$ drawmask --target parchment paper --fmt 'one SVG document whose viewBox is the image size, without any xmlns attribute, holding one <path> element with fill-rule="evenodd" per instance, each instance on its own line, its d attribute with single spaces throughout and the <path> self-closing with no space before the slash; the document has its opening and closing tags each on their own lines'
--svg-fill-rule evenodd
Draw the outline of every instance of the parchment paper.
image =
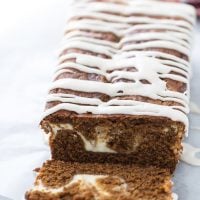
<svg viewBox="0 0 200 200">
<path fill-rule="evenodd" d="M 50 158 L 49 149 L 44 143 L 42 135 L 38 125 L 43 110 L 48 87 L 56 64 L 56 50 L 62 37 L 66 16 L 68 12 L 68 1 L 64 0 L 54 1 L 56 0 L 20 0 L 16 1 L 12 0 L 0 1 L 0 100 L 0 195 L 6 196 L 14 200 L 20 200 L 24 199 L 24 194 L 26 190 L 32 186 L 35 176 L 32 170 L 40 166 L 46 159 Z M 175 191 L 179 196 L 180 200 L 200 200 L 200 168 L 196 167 L 192 167 L 186 164 L 180 163 L 176 171 L 174 179 L 175 185 Z M 199 22 L 195 34 L 194 50 L 192 53 L 193 71 L 194 76 L 191 85 L 191 100 L 200 105 L 200 24 Z M 185 140 L 200 148 L 200 131 L 190 130 L 189 137 Z M 200 116 L 192 114 L 190 116 L 191 126 L 200 126 Z M 0 196 L 0 200 L 4 198 Z"/>
</svg>

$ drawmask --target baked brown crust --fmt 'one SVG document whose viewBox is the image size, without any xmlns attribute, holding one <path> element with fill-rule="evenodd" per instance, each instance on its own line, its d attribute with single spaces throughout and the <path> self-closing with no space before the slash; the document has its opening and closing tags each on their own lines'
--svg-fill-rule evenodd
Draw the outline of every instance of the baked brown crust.
<svg viewBox="0 0 200 200">
<path fill-rule="evenodd" d="M 104 31 L 103 28 L 109 28 L 106 24 L 110 23 L 114 26 L 119 26 L 123 23 L 117 18 L 115 22 L 109 19 L 101 19 L 100 15 L 80 14 L 71 18 L 68 23 L 69 26 L 84 23 L 78 28 L 65 29 L 65 37 L 69 37 L 68 44 L 73 40 L 78 41 L 92 40 L 91 44 L 96 44 L 97 49 L 113 45 L 118 51 L 113 53 L 114 55 L 102 51 L 93 51 L 89 48 L 73 46 L 73 45 L 62 49 L 59 55 L 60 65 L 66 65 L 65 70 L 55 76 L 54 83 L 63 80 L 80 80 L 87 81 L 88 84 L 99 83 L 106 83 L 110 84 L 121 83 L 135 83 L 134 79 L 110 77 L 102 73 L 95 73 L 72 66 L 80 64 L 77 59 L 82 55 L 90 55 L 97 58 L 102 58 L 105 63 L 113 60 L 113 57 L 122 52 L 124 54 L 123 49 L 130 45 L 135 45 L 146 44 L 146 42 L 173 41 L 180 48 L 173 48 L 163 45 L 144 46 L 144 48 L 124 50 L 126 52 L 149 53 L 154 52 L 148 57 L 163 61 L 169 61 L 166 65 L 170 70 L 160 79 L 166 87 L 162 92 L 169 91 L 170 94 L 174 92 L 183 98 L 177 101 L 178 98 L 166 98 L 171 96 L 159 95 L 155 98 L 141 94 L 122 95 L 123 91 L 118 91 L 120 95 L 111 95 L 101 91 L 89 92 L 79 89 L 71 89 L 63 87 L 52 87 L 48 94 L 53 95 L 72 95 L 79 98 L 97 99 L 104 103 L 107 103 L 113 100 L 128 100 L 140 103 L 141 107 L 145 103 L 155 106 L 161 106 L 164 108 L 172 108 L 176 111 L 180 111 L 186 119 L 186 101 L 180 101 L 187 98 L 188 89 L 189 69 L 181 66 L 187 66 L 189 59 L 188 55 L 185 50 L 189 44 L 189 40 L 184 35 L 191 31 L 192 23 L 187 16 L 177 14 L 171 15 L 161 14 L 136 13 L 117 13 L 118 9 L 108 12 L 100 9 L 97 14 L 106 14 L 114 17 L 123 17 L 126 21 L 132 17 L 146 19 L 148 18 L 147 22 L 131 22 L 124 25 L 130 26 L 125 34 L 119 34 L 114 31 Z M 181 142 L 187 128 L 185 122 L 162 115 L 140 114 L 95 114 L 89 111 L 80 113 L 71 110 L 66 105 L 65 109 L 60 109 L 45 116 L 41 122 L 41 126 L 49 137 L 49 144 L 51 148 L 52 158 L 57 160 L 81 162 L 118 163 L 128 164 L 133 163 L 145 166 L 155 166 L 169 169 L 173 172 L 180 157 L 182 149 Z M 134 64 L 129 67 L 121 66 L 113 70 L 106 71 L 107 73 L 118 72 L 139 72 L 137 68 Z M 64 104 L 63 101 L 56 99 L 46 102 L 46 111 L 56 108 Z M 141 36 L 141 34 L 151 34 L 160 34 L 165 38 L 154 38 L 156 35 L 149 39 L 145 36 L 143 39 L 122 41 L 127 38 Z M 88 28 L 87 23 L 95 24 L 97 22 L 105 25 L 102 29 Z M 125 0 L 114 1 L 110 0 L 105 3 L 114 3 L 118 5 L 125 5 L 131 2 Z M 144 78 L 137 80 L 145 86 L 153 83 Z M 72 105 L 92 106 L 84 102 L 76 102 Z M 98 67 L 82 64 L 84 68 L 97 69 Z M 176 42 L 170 36 L 176 37 L 176 34 L 181 34 L 185 37 L 180 36 Z M 149 19 L 153 28 L 143 28 L 143 26 L 149 23 Z M 88 8 L 91 2 L 105 2 L 96 0 L 87 2 Z M 74 54 L 78 56 L 70 57 L 65 57 Z M 99 140 L 104 141 L 99 146 Z M 74 31 L 79 33 L 73 36 Z M 133 29 L 138 26 L 142 28 Z M 172 31 L 172 35 L 167 34 Z M 178 67 L 174 63 L 180 64 Z M 158 26 L 163 23 L 163 26 Z"/>
</svg>

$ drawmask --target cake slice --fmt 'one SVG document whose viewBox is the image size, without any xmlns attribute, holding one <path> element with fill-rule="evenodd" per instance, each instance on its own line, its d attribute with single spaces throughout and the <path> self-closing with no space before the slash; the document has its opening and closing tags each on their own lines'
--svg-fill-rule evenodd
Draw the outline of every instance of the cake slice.
<svg viewBox="0 0 200 200">
<path fill-rule="evenodd" d="M 63 46 L 60 51 L 59 62 L 53 83 L 51 84 L 45 111 L 41 122 L 41 126 L 48 136 L 53 159 L 66 161 L 110 163 L 120 163 L 129 164 L 134 163 L 146 166 L 152 165 L 170 169 L 172 173 L 179 159 L 182 148 L 181 141 L 188 129 L 188 114 L 190 65 L 189 60 L 193 26 L 195 19 L 195 9 L 188 5 L 155 1 L 109 0 L 105 1 L 93 0 L 75 2 L 72 15 L 66 26 Z"/>
<path fill-rule="evenodd" d="M 124 166 L 117 164 L 112 165 L 110 164 L 98 164 L 74 163 L 51 160 L 44 163 L 42 168 L 40 169 L 33 188 L 26 193 L 26 200 L 76 200 L 142 200 L 172 200 L 170 174 L 169 170 L 154 168 L 156 167 L 142 168 L 131 165 Z"/>
</svg>

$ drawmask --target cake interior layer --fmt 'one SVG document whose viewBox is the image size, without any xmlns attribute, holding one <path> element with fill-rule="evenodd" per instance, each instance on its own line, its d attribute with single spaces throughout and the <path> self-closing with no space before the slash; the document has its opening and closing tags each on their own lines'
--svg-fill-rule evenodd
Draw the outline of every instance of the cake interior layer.
<svg viewBox="0 0 200 200">
<path fill-rule="evenodd" d="M 165 167 L 174 170 L 180 156 L 181 150 L 182 150 L 181 143 L 184 132 L 184 126 L 182 123 L 173 121 L 167 118 L 147 116 L 124 116 L 126 115 L 113 116 L 109 115 L 105 116 L 84 115 L 80 116 L 75 115 L 71 115 L 63 121 L 51 122 L 47 119 L 42 121 L 42 127 L 48 135 L 53 159 L 67 161 L 90 162 L 96 162 L 103 163 L 107 162 L 112 163 L 124 163 L 128 164 L 135 163 L 147 166 L 152 165 L 158 166 L 163 168 Z"/>
<path fill-rule="evenodd" d="M 126 200 L 172 200 L 171 187 L 170 174 L 168 170 L 153 167 L 143 168 L 131 165 L 105 164 L 100 164 L 92 163 L 94 164 L 67 163 L 60 161 L 51 161 L 46 162 L 40 170 L 35 182 L 35 186 L 26 193 L 26 200 L 59 200 L 63 199 L 72 200 L 111 200 L 115 199 Z"/>
</svg>

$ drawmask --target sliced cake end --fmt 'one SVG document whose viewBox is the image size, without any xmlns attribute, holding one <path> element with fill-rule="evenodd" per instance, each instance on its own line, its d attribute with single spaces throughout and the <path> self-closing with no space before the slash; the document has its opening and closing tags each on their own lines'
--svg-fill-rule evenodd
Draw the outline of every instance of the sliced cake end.
<svg viewBox="0 0 200 200">
<path fill-rule="evenodd" d="M 36 179 L 34 187 L 26 193 L 26 200 L 58 200 L 62 199 L 77 200 L 114 200 L 112 199 L 129 200 L 168 200 L 172 200 L 171 188 L 172 184 L 170 178 L 170 172 L 165 169 L 161 169 L 153 167 L 143 168 L 131 165 L 107 164 L 96 164 L 74 163 L 52 160 L 46 162 L 40 170 Z"/>
</svg>

